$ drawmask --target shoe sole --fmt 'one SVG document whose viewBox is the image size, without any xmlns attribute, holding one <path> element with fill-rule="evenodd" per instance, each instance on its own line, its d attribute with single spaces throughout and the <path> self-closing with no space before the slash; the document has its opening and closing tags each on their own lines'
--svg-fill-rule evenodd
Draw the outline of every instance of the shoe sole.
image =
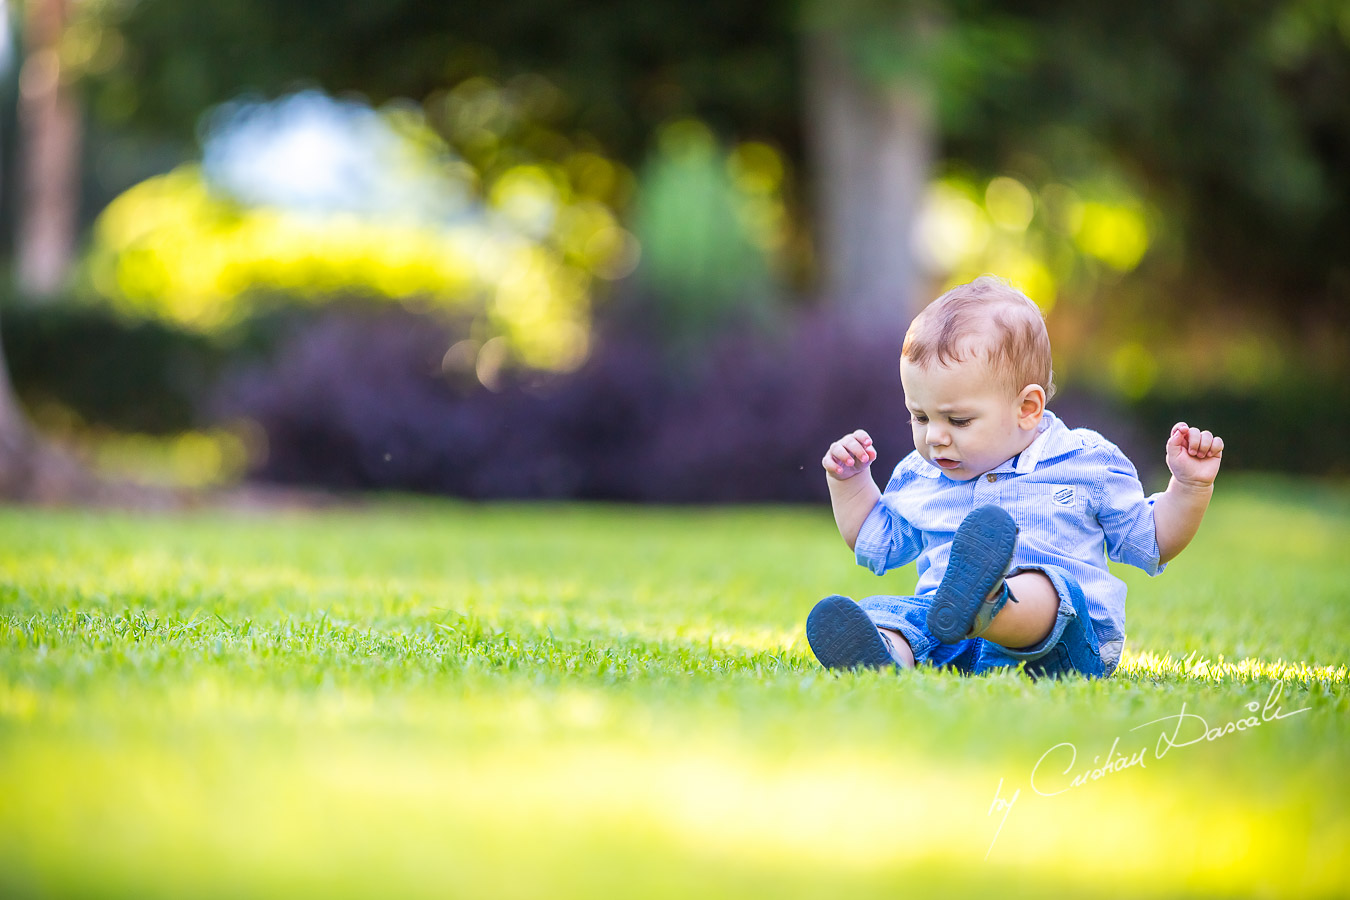
<svg viewBox="0 0 1350 900">
<path fill-rule="evenodd" d="M 895 665 L 884 640 L 867 614 L 851 599 L 836 595 L 824 599 L 817 603 L 808 616 L 806 624 L 806 636 L 813 652 L 822 665 L 829 669 L 878 668 Z"/>
<path fill-rule="evenodd" d="M 927 616 L 927 625 L 930 632 L 944 644 L 954 644 L 966 638 L 980 606 L 1006 575 L 1014 552 L 1018 530 L 1011 516 L 1002 508 L 990 505 L 978 508 L 966 516 L 955 535 L 948 565 Z"/>
</svg>

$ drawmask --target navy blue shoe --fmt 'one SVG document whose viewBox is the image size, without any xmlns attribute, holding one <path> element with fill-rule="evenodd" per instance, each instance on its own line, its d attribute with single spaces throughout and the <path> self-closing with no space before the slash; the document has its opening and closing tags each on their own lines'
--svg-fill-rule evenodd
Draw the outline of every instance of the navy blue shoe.
<svg viewBox="0 0 1350 900">
<path fill-rule="evenodd" d="M 871 620 L 858 604 L 846 597 L 835 595 L 819 601 L 807 617 L 806 628 L 807 639 L 818 660 L 828 669 L 878 668 L 896 664 L 889 651 L 887 644 Z"/>
<path fill-rule="evenodd" d="M 928 630 L 944 644 L 952 644 L 982 633 L 1005 603 L 1012 598 L 1004 580 L 1012 560 L 1018 529 L 1011 516 L 999 506 L 989 505 L 978 508 L 966 516 L 955 535 L 947 568 L 927 616 Z"/>
</svg>

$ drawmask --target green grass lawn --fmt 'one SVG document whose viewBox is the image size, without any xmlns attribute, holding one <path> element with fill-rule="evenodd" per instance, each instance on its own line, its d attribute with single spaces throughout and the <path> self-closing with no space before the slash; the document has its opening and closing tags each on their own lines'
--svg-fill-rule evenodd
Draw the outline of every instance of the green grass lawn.
<svg viewBox="0 0 1350 900">
<path fill-rule="evenodd" d="M 877 578 L 854 565 L 825 508 L 678 509 L 560 506 L 483 506 L 395 498 L 358 509 L 256 515 L 215 511 L 161 516 L 0 508 L 0 895 L 195 896 L 292 895 L 553 896 L 961 896 L 981 889 L 1016 896 L 1343 896 L 1350 891 L 1350 699 L 1350 486 L 1225 476 L 1197 542 L 1157 580 L 1122 568 L 1130 587 L 1127 656 L 1110 681 L 1032 682 L 1014 671 L 974 679 L 943 672 L 824 674 L 802 634 L 806 611 L 823 594 L 907 593 L 913 569 Z"/>
</svg>

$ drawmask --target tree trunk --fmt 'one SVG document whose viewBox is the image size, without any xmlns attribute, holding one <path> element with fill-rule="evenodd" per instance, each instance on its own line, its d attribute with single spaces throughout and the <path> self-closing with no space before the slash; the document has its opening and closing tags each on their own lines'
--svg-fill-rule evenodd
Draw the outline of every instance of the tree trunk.
<svg viewBox="0 0 1350 900">
<path fill-rule="evenodd" d="M 0 500 L 18 496 L 21 484 L 25 481 L 26 461 L 31 455 L 31 433 L 25 416 L 12 388 L 2 342 L 0 339 Z M 9 16 L 8 4 L 0 0 L 0 15 Z"/>
<path fill-rule="evenodd" d="M 899 81 L 883 84 L 863 78 L 847 55 L 844 36 L 836 30 L 821 30 L 806 36 L 806 126 L 815 164 L 814 193 L 823 293 L 853 332 L 898 348 L 910 319 L 922 304 L 924 284 L 913 250 L 915 224 L 935 153 L 936 135 L 931 96 L 922 83 Z"/>
<path fill-rule="evenodd" d="M 69 0 L 29 0 L 26 33 L 26 53 L 19 80 L 19 160 L 20 168 L 19 224 L 16 239 L 16 284 L 27 296 L 48 297 L 60 289 L 70 269 L 74 251 L 79 195 L 80 122 L 78 108 L 68 85 L 62 84 L 58 47 L 69 14 Z M 0 341 L 0 499 L 45 503 L 100 502 L 125 499 L 129 495 L 103 483 L 68 453 L 48 443 L 31 427 L 10 381 L 3 346 Z"/>
<path fill-rule="evenodd" d="M 16 280 L 21 293 L 34 297 L 49 297 L 61 289 L 68 275 L 74 256 L 80 194 L 81 121 L 73 90 L 63 77 L 59 53 L 60 41 L 70 15 L 71 0 L 29 0 L 25 39 L 25 57 L 19 80 L 19 164 L 21 168 L 19 218 L 16 240 Z"/>
</svg>

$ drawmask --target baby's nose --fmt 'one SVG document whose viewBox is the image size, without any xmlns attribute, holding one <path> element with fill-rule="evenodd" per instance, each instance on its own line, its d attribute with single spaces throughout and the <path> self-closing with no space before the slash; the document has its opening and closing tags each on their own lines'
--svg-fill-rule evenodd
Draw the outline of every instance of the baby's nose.
<svg viewBox="0 0 1350 900">
<path fill-rule="evenodd" d="M 945 431 L 931 427 L 927 431 L 926 439 L 928 444 L 935 447 L 946 446 L 949 442 L 949 436 Z"/>
</svg>

